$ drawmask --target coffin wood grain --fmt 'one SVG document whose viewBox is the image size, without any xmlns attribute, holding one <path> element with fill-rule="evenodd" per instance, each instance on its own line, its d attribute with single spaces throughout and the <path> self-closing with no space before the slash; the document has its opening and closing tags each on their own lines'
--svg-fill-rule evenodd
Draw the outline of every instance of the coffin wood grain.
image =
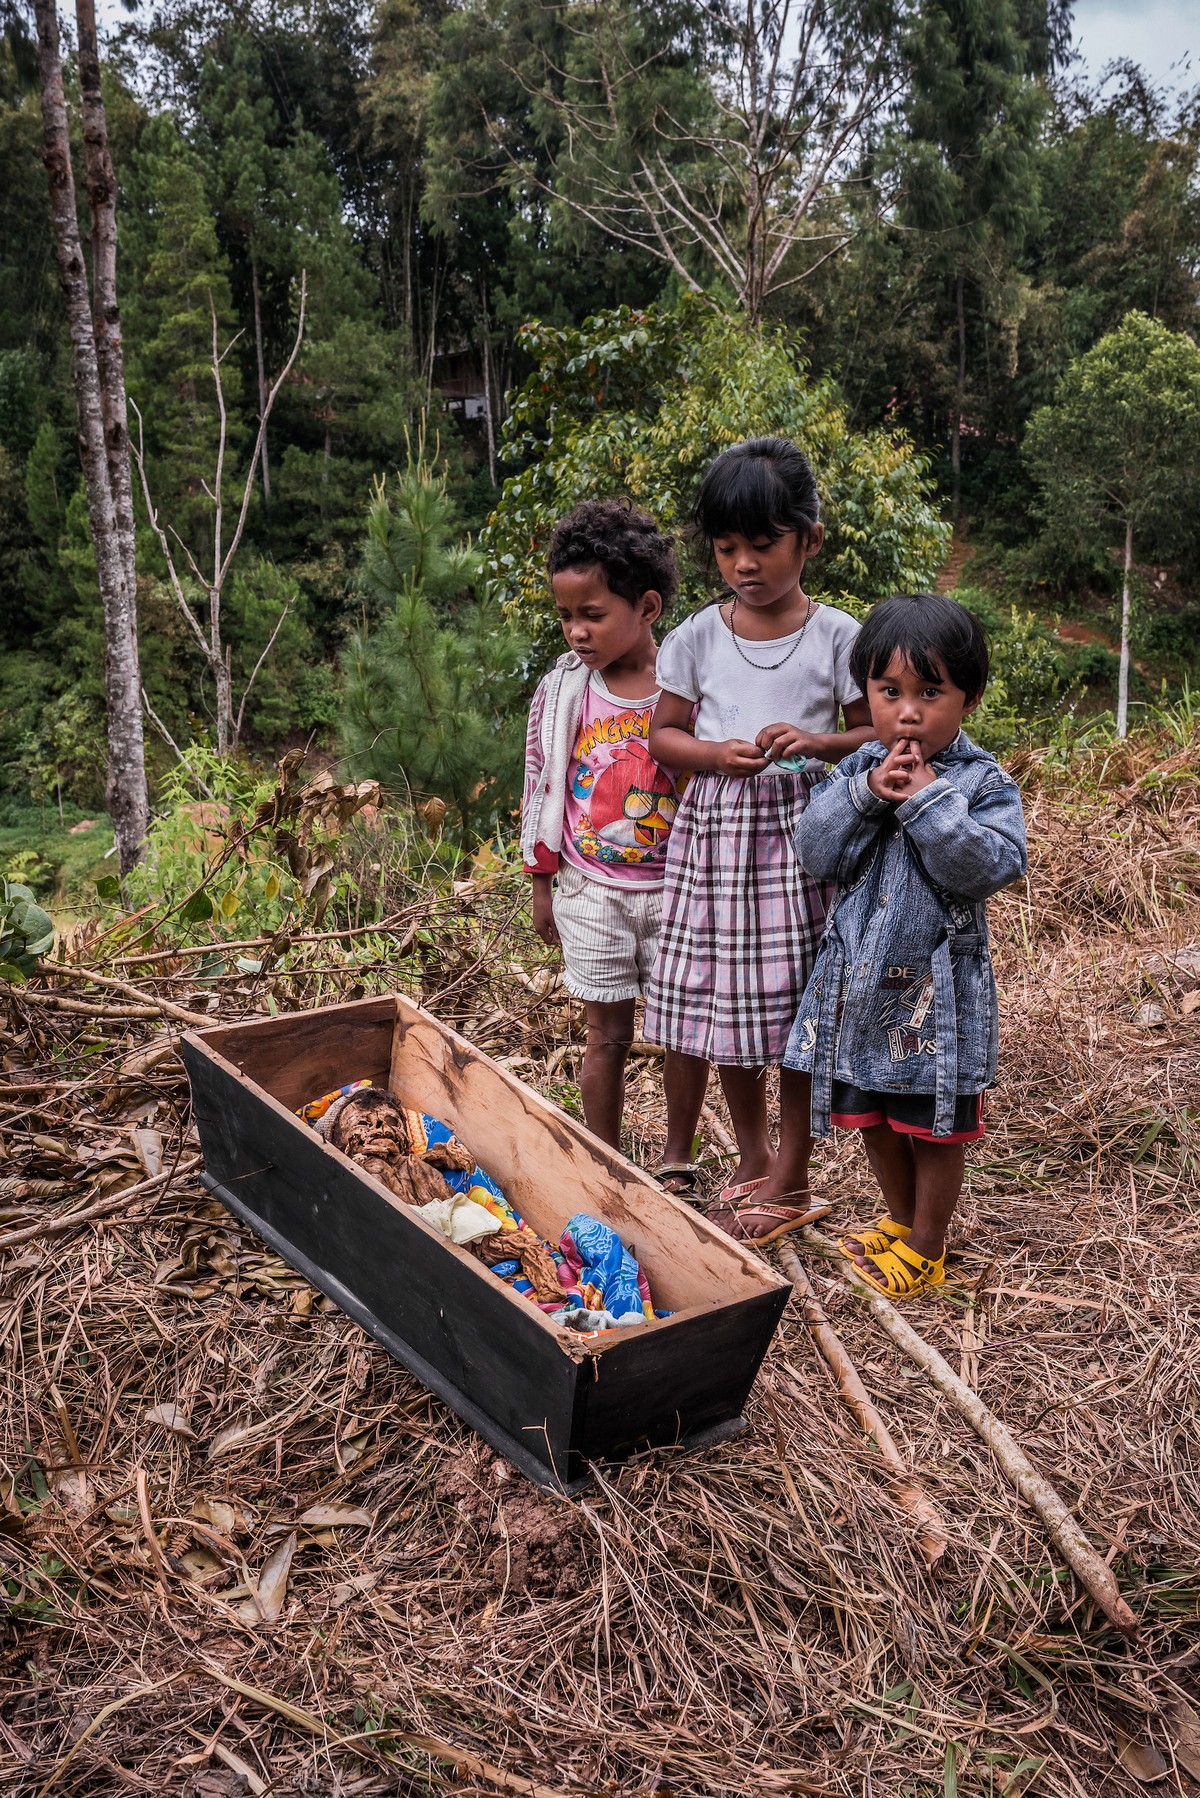
<svg viewBox="0 0 1200 1798">
<path fill-rule="evenodd" d="M 575 1212 L 589 1212 L 609 1222 L 646 1270 L 656 1306 L 677 1311 L 753 1296 L 770 1287 L 791 1288 L 761 1260 L 678 1199 L 668 1194 L 625 1158 L 428 1013 L 399 996 L 391 1073 L 391 1089 L 402 1102 L 448 1122 L 530 1225 L 555 1242 Z"/>
</svg>

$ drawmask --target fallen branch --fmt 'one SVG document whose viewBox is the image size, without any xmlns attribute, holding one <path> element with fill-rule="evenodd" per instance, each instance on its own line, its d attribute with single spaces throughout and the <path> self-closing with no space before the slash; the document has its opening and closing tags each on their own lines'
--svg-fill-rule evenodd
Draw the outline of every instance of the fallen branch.
<svg viewBox="0 0 1200 1798">
<path fill-rule="evenodd" d="M 125 981 L 87 969 L 68 967 L 59 964 L 40 961 L 38 967 L 40 973 L 58 978 L 73 979 L 114 991 L 137 1001 L 144 1007 L 151 1005 L 160 1013 L 194 1028 L 211 1028 L 215 1021 L 211 1016 L 206 1016 L 190 1011 L 156 995 L 147 995 L 145 991 Z"/>
<path fill-rule="evenodd" d="M 1111 1569 L 1092 1547 L 1070 1510 L 1055 1488 L 1033 1466 L 1013 1436 L 970 1387 L 958 1377 L 940 1353 L 924 1340 L 887 1300 L 855 1275 L 852 1264 L 846 1261 L 843 1271 L 849 1284 L 894 1342 L 924 1371 L 993 1452 L 1002 1469 L 1025 1500 L 1041 1517 L 1050 1535 L 1078 1579 L 1114 1626 L 1130 1637 L 1138 1632 L 1137 1619 L 1121 1594 Z M 826 1253 L 833 1247 L 818 1231 L 805 1231 L 806 1239 Z"/>
<path fill-rule="evenodd" d="M 62 1234 L 77 1226 L 109 1215 L 123 1208 L 128 1201 L 168 1182 L 178 1174 L 188 1174 L 201 1164 L 202 1157 L 197 1155 L 184 1162 L 180 1162 L 172 1169 L 124 1189 L 117 1195 L 64 1217 L 53 1218 L 0 1237 L 0 1250 L 14 1248 L 40 1238 Z"/>
<path fill-rule="evenodd" d="M 778 1261 L 793 1284 L 804 1320 L 819 1351 L 835 1376 L 838 1390 L 865 1433 L 874 1441 L 885 1469 L 892 1478 L 896 1498 L 916 1526 L 916 1538 L 926 1564 L 932 1570 L 945 1552 L 950 1537 L 943 1517 L 905 1463 L 846 1350 L 823 1311 L 807 1273 L 790 1244 L 783 1240 L 778 1247 Z"/>
<path fill-rule="evenodd" d="M 275 933 L 267 932 L 252 938 L 227 941 L 213 941 L 156 951 L 118 955 L 113 958 L 115 965 L 128 966 L 179 960 L 194 956 L 206 956 L 215 953 L 225 954 L 249 949 L 267 947 L 276 940 Z M 376 934 L 399 934 L 394 927 L 398 924 L 415 921 L 435 914 L 436 909 L 426 905 L 417 905 L 405 909 L 375 923 L 319 932 L 298 933 L 287 938 L 286 949 L 323 942 Z"/>
<path fill-rule="evenodd" d="M 161 1022 L 161 1013 L 147 1005 L 126 1006 L 70 999 L 57 994 L 35 991 L 25 987 L 18 990 L 8 986 L 9 996 L 45 1009 L 117 1023 L 134 1022 Z M 209 1018 L 204 1021 L 207 1028 L 214 1020 Z"/>
<path fill-rule="evenodd" d="M 702 1107 L 702 1117 L 709 1127 L 711 1133 L 720 1148 L 730 1154 L 737 1154 L 737 1145 L 730 1133 L 709 1103 L 705 1102 Z"/>
</svg>

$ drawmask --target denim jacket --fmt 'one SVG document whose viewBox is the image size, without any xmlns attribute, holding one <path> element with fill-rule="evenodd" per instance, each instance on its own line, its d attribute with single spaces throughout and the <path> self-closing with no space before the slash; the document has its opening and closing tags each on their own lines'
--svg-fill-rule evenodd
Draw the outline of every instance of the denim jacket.
<svg viewBox="0 0 1200 1798">
<path fill-rule="evenodd" d="M 871 1091 L 936 1094 L 934 1136 L 952 1133 L 955 1096 L 980 1093 L 995 1079 L 999 1020 L 985 911 L 985 899 L 1024 874 L 1027 864 L 1023 814 L 1017 786 L 993 758 L 960 731 L 956 741 L 933 757 L 934 783 L 898 806 L 874 796 L 866 777 L 885 758 L 882 743 L 870 742 L 846 758 L 814 791 L 795 834 L 796 855 L 811 878 L 838 884 L 821 945 L 789 1042 L 784 1065 L 813 1073 L 812 1120 L 816 1135 L 830 1134 L 831 1087 L 835 1078 Z"/>
</svg>

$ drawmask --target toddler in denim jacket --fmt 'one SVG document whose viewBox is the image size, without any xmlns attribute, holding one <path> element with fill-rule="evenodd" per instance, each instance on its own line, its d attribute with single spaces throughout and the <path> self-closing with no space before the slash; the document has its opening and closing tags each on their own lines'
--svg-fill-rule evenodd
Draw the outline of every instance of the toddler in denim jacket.
<svg viewBox="0 0 1200 1798">
<path fill-rule="evenodd" d="M 897 595 L 876 606 L 852 648 L 851 675 L 866 694 L 877 739 L 852 752 L 814 792 L 796 830 L 795 852 L 808 875 L 837 885 L 820 950 L 785 1053 L 785 1066 L 812 1073 L 812 1132 L 828 1136 L 831 1125 L 859 1129 L 886 1207 L 883 1216 L 839 1245 L 863 1279 L 892 1298 L 904 1298 L 943 1282 L 946 1230 L 961 1193 L 967 1143 L 983 1136 L 983 1092 L 994 1083 L 999 1029 L 984 902 L 1026 871 L 1025 831 L 1018 788 L 992 755 L 976 746 L 962 729 L 962 719 L 978 705 L 987 680 L 989 651 L 972 614 L 945 595 Z"/>
</svg>

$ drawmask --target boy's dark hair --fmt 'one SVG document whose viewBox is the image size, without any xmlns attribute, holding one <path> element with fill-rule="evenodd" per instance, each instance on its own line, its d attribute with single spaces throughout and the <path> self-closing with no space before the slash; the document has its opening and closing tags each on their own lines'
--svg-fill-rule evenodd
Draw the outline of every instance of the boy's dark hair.
<svg viewBox="0 0 1200 1798">
<path fill-rule="evenodd" d="M 610 589 L 635 606 L 648 590 L 660 593 L 665 611 L 677 592 L 678 576 L 673 541 L 660 531 L 654 519 L 627 500 L 583 501 L 555 525 L 546 562 L 551 576 L 569 569 L 593 566 L 600 568 Z"/>
<path fill-rule="evenodd" d="M 990 667 L 987 640 L 976 618 L 963 606 L 946 595 L 925 592 L 894 595 L 874 606 L 852 646 L 849 663 L 850 673 L 857 685 L 865 691 L 868 678 L 880 679 L 896 653 L 924 680 L 947 678 L 964 692 L 968 700 L 977 698 L 985 688 Z"/>
<path fill-rule="evenodd" d="M 803 452 L 788 439 L 774 436 L 751 439 L 729 448 L 716 457 L 704 475 L 692 513 L 697 531 L 709 541 L 729 531 L 752 541 L 763 538 L 775 540 L 791 529 L 805 538 L 820 519 L 820 503 L 812 467 Z"/>
</svg>

